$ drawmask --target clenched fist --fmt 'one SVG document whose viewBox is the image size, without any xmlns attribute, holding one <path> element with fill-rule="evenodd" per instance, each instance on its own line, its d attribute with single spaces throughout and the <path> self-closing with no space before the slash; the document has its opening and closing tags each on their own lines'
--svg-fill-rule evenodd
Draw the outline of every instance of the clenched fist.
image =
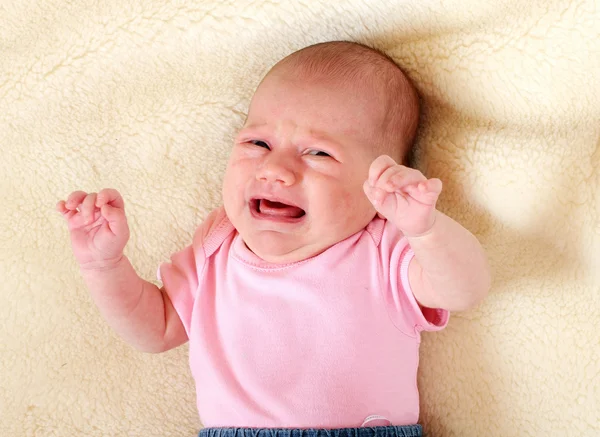
<svg viewBox="0 0 600 437">
<path fill-rule="evenodd" d="M 368 179 L 363 186 L 365 193 L 378 213 L 394 224 L 407 236 L 419 236 L 428 232 L 435 222 L 436 210 L 435 206 L 442 189 L 442 183 L 438 178 L 427 179 L 420 171 L 398 164 L 390 157 L 383 154 L 373 161 L 370 167 Z"/>
<path fill-rule="evenodd" d="M 121 259 L 123 255 L 123 250 L 130 236 L 129 228 L 125 214 L 123 198 L 116 189 L 104 189 L 98 193 L 86 193 L 82 191 L 76 191 L 70 194 L 66 201 L 62 200 L 57 203 L 56 208 L 63 216 L 67 222 L 74 254 L 76 259 L 82 268 L 99 269 L 109 268 Z"/>
</svg>

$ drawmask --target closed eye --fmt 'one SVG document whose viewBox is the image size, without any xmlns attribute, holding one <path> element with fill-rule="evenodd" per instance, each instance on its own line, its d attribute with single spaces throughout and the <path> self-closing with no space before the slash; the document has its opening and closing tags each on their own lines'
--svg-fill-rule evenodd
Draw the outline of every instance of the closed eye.
<svg viewBox="0 0 600 437">
<path fill-rule="evenodd" d="M 260 140 L 250 140 L 249 143 L 256 145 L 256 146 L 270 150 L 270 149 L 269 145 L 265 142 Z"/>
<path fill-rule="evenodd" d="M 307 152 L 308 155 L 315 156 L 327 157 L 331 157 L 332 156 L 327 153 L 319 150 L 311 150 Z"/>
</svg>

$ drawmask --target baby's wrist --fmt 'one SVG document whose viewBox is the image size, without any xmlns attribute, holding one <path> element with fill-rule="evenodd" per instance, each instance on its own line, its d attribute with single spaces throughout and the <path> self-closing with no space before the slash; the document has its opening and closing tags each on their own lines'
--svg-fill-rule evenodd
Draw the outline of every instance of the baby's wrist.
<svg viewBox="0 0 600 437">
<path fill-rule="evenodd" d="M 118 269 L 122 263 L 125 257 L 123 253 L 118 256 L 110 259 L 102 260 L 96 260 L 78 264 L 82 273 L 92 273 L 99 272 L 97 273 L 109 272 L 113 270 Z"/>
<path fill-rule="evenodd" d="M 423 229 L 417 232 L 411 231 L 406 231 L 401 228 L 400 229 L 405 237 L 411 239 L 417 239 L 426 237 L 434 232 L 436 227 L 438 213 L 435 209 L 431 220 L 431 224 Z"/>
</svg>

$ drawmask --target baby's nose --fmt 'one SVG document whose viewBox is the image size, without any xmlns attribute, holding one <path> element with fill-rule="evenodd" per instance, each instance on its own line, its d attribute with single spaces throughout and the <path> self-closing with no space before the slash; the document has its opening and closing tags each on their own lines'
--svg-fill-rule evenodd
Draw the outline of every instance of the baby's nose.
<svg viewBox="0 0 600 437">
<path fill-rule="evenodd" d="M 289 162 L 288 162 L 282 157 L 269 157 L 259 169 L 257 173 L 257 180 L 270 183 L 280 183 L 286 186 L 293 185 L 296 181 L 296 174 Z"/>
</svg>

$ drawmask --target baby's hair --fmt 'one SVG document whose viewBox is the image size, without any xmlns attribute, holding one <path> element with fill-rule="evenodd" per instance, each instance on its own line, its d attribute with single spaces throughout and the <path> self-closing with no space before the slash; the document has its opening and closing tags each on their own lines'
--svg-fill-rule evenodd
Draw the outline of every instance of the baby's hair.
<svg viewBox="0 0 600 437">
<path fill-rule="evenodd" d="M 331 78 L 332 85 L 341 79 L 362 86 L 370 86 L 380 89 L 379 95 L 384 96 L 381 103 L 386 113 L 381 129 L 384 134 L 381 147 L 382 151 L 389 154 L 395 159 L 406 164 L 416 136 L 419 120 L 419 97 L 416 89 L 404 72 L 389 55 L 382 51 L 364 44 L 350 41 L 332 41 L 312 45 L 299 50 L 286 57 L 273 67 L 272 71 L 285 67 L 293 67 L 290 69 L 308 77 L 315 76 L 321 79 Z"/>
</svg>

